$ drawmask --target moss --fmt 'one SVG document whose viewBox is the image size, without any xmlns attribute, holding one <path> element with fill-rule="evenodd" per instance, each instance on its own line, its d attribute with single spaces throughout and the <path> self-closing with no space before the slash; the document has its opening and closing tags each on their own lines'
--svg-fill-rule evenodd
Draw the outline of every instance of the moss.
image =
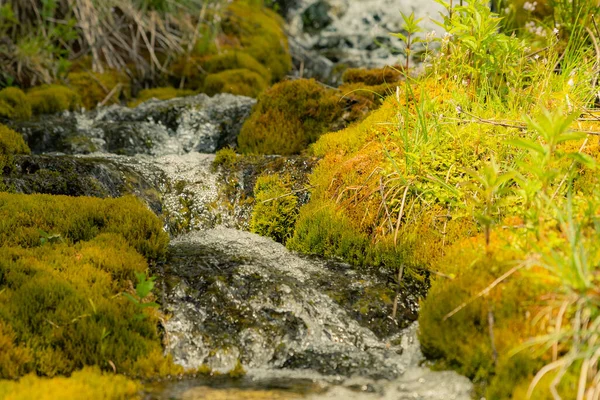
<svg viewBox="0 0 600 400">
<path fill-rule="evenodd" d="M 378 86 L 384 84 L 390 84 L 400 80 L 402 76 L 402 72 L 396 67 L 385 67 L 383 68 L 375 69 L 353 68 L 348 69 L 343 73 L 342 78 L 343 83 L 348 84 L 361 83 L 367 86 Z"/>
<path fill-rule="evenodd" d="M 74 372 L 71 377 L 56 377 L 51 379 L 41 378 L 33 374 L 23 377 L 18 382 L 10 381 L 0 382 L 0 399 L 7 400 L 26 400 L 30 399 L 47 400 L 65 400 L 79 398 L 94 400 L 113 400 L 136 399 L 140 398 L 141 384 L 123 376 L 99 371 L 97 368 L 87 367 L 79 371 Z"/>
<path fill-rule="evenodd" d="M 14 154 L 26 154 L 30 153 L 30 150 L 20 134 L 5 126 L 0 123 L 0 178 L 6 169 L 12 170 L 14 166 Z M 4 190 L 4 183 L 0 182 L 0 191 Z"/>
<path fill-rule="evenodd" d="M 218 150 L 212 163 L 212 168 L 214 172 L 220 167 L 221 167 L 227 170 L 231 170 L 235 167 L 238 160 L 238 157 L 234 150 L 228 147 Z"/>
<path fill-rule="evenodd" d="M 208 58 L 203 65 L 204 70 L 211 74 L 222 72 L 228 70 L 242 69 L 249 70 L 258 74 L 266 83 L 270 83 L 272 79 L 272 75 L 267 68 L 250 55 L 242 51 L 237 51 L 228 51 Z"/>
<path fill-rule="evenodd" d="M 231 3 L 225 11 L 222 26 L 224 34 L 236 38 L 244 52 L 250 55 L 267 68 L 272 76 L 272 81 L 280 81 L 291 69 L 292 65 L 285 33 L 283 29 L 283 19 L 273 11 L 255 4 L 251 1 L 239 0 Z"/>
<path fill-rule="evenodd" d="M 40 245 L 40 230 L 58 235 L 72 243 L 91 239 L 101 233 L 113 233 L 123 236 L 128 243 L 147 258 L 154 259 L 162 259 L 165 255 L 169 237 L 162 231 L 162 223 L 140 201 L 133 197 L 100 200 L 95 198 L 42 195 L 24 195 L 0 193 L 0 246 L 10 246 L 33 247 Z"/>
<path fill-rule="evenodd" d="M 14 87 L 9 87 L 0 91 L 0 118 L 19 120 L 24 120 L 30 118 L 32 115 L 32 109 L 27 97 L 23 91 Z"/>
<path fill-rule="evenodd" d="M 196 92 L 192 90 L 181 89 L 177 89 L 172 87 L 160 87 L 162 88 L 145 89 L 140 91 L 137 96 L 134 100 L 128 103 L 128 107 L 134 107 L 151 99 L 168 100 L 174 98 L 194 95 Z"/>
<path fill-rule="evenodd" d="M 341 117 L 343 111 L 336 92 L 323 87 L 313 80 L 300 79 L 278 83 L 261 95 L 251 115 L 244 124 L 238 138 L 239 152 L 246 153 L 277 154 L 285 155 L 298 153 L 324 133 Z"/>
<path fill-rule="evenodd" d="M 107 105 L 118 103 L 122 97 L 126 99 L 130 97 L 130 82 L 128 77 L 124 73 L 116 71 L 108 71 L 103 73 L 85 72 L 72 72 L 67 75 L 68 84 L 80 95 L 83 106 L 89 110 L 93 109 L 99 104 L 103 102 Z M 107 98 L 110 93 L 110 97 Z"/>
<path fill-rule="evenodd" d="M 277 174 L 265 175 L 258 178 L 254 189 L 255 199 L 255 204 L 250 223 L 250 230 L 263 236 L 269 237 L 281 243 L 285 243 L 292 235 L 298 212 L 297 206 L 298 202 L 297 196 L 293 194 L 289 177 L 282 177 Z"/>
<path fill-rule="evenodd" d="M 237 95 L 241 95 L 251 97 L 256 97 L 267 88 L 268 84 L 258 73 L 245 69 L 233 69 L 217 73 L 208 75 L 204 82 L 204 92 L 211 96 L 218 93 L 229 93 Z"/>
<path fill-rule="evenodd" d="M 27 98 L 31 105 L 33 113 L 37 115 L 42 114 L 48 114 L 57 113 L 66 110 L 74 111 L 81 107 L 81 100 L 78 94 L 68 87 L 60 85 L 48 85 L 34 88 L 28 91 Z"/>
</svg>

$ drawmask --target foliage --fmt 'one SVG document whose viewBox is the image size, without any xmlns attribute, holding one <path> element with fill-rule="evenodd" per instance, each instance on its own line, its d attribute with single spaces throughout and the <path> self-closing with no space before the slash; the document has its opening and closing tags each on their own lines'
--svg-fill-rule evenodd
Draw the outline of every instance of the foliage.
<svg viewBox="0 0 600 400">
<path fill-rule="evenodd" d="M 256 97 L 267 88 L 267 82 L 257 73 L 247 69 L 233 69 L 207 75 L 204 84 L 204 92 L 209 95 L 213 95 L 219 93 L 229 93 L 237 95 L 241 95 L 251 97 Z"/>
<path fill-rule="evenodd" d="M 140 384 L 124 376 L 103 372 L 93 367 L 87 367 L 79 371 L 74 372 L 71 377 L 40 378 L 34 374 L 26 375 L 18 381 L 3 381 L 0 385 L 0 399 L 7 400 L 24 400 L 28 399 L 51 400 L 64 400 L 83 397 L 92 400 L 116 400 L 135 399 L 139 398 Z"/>
<path fill-rule="evenodd" d="M 31 105 L 30 105 L 24 92 L 17 88 L 13 87 L 11 87 L 0 90 L 0 118 L 5 119 L 23 120 L 31 117 L 32 113 Z"/>
<path fill-rule="evenodd" d="M 255 202 L 250 223 L 250 230 L 263 236 L 269 237 L 283 244 L 292 236 L 294 225 L 296 221 L 298 210 L 298 201 L 297 197 L 291 190 L 291 185 L 289 182 L 289 177 L 282 177 L 276 174 L 271 175 L 265 175 L 258 178 L 254 188 Z"/>
<path fill-rule="evenodd" d="M 48 114 L 57 113 L 65 110 L 74 111 L 78 109 L 81 105 L 81 101 L 79 95 L 74 91 L 66 86 L 58 85 L 47 85 L 33 88 L 27 92 L 27 99 L 31 105 L 33 114 L 37 115 L 42 114 Z"/>
<path fill-rule="evenodd" d="M 332 127 L 335 122 L 342 116 L 342 110 L 336 92 L 326 89 L 315 81 L 300 79 L 278 83 L 261 95 L 251 115 L 245 122 L 238 138 L 239 152 L 246 153 L 275 154 L 287 155 L 298 153 Z"/>
</svg>

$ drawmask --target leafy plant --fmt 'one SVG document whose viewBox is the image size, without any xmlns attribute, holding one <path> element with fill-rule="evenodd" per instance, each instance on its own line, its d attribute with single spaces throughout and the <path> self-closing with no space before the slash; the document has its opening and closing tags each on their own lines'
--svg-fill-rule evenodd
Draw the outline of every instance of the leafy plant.
<svg viewBox="0 0 600 400">
<path fill-rule="evenodd" d="M 157 308 L 160 306 L 154 302 L 147 301 L 147 299 L 154 287 L 154 282 L 157 277 L 149 277 L 143 272 L 136 272 L 135 274 L 138 281 L 135 288 L 135 297 L 128 293 L 124 292 L 123 291 L 123 295 L 129 300 L 136 305 L 140 312 L 135 317 L 139 319 L 143 319 L 147 316 L 141 312 L 147 308 Z"/>
<path fill-rule="evenodd" d="M 401 13 L 403 21 L 403 26 L 402 28 L 405 33 L 392 33 L 391 35 L 401 39 L 405 43 L 404 54 L 406 58 L 405 65 L 405 73 L 408 74 L 409 70 L 409 63 L 415 46 L 423 41 L 420 37 L 415 35 L 423 31 L 419 24 L 422 20 L 422 18 L 416 19 L 413 11 L 408 17 L 405 13 Z"/>
</svg>

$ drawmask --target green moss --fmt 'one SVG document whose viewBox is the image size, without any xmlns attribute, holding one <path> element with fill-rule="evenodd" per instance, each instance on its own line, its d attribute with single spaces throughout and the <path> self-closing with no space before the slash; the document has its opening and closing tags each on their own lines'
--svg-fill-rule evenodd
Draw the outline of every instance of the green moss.
<svg viewBox="0 0 600 400">
<path fill-rule="evenodd" d="M 41 378 L 33 374 L 24 377 L 17 381 L 0 381 L 0 399 L 7 400 L 27 400 L 31 399 L 44 400 L 67 400 L 81 398 L 92 400 L 113 400 L 140 399 L 141 384 L 123 376 L 99 371 L 97 368 L 87 367 L 79 371 L 74 372 L 71 377 L 56 377 L 51 379 Z"/>
<path fill-rule="evenodd" d="M 30 153 L 30 150 L 20 134 L 5 126 L 0 123 L 0 178 L 1 178 L 5 169 L 12 170 L 14 163 L 14 154 L 26 154 Z M 5 184 L 0 180 L 0 191 L 5 190 Z"/>
<path fill-rule="evenodd" d="M 287 39 L 284 31 L 282 18 L 273 11 L 259 5 L 255 5 L 252 1 L 238 0 L 230 4 L 225 11 L 222 27 L 224 34 L 237 38 L 243 51 L 252 56 L 270 71 L 273 81 L 277 81 L 283 78 L 291 69 L 291 58 L 288 51 Z"/>
<path fill-rule="evenodd" d="M 104 73 L 82 72 L 72 72 L 67 75 L 68 84 L 80 95 L 83 106 L 89 110 L 93 109 L 99 104 L 103 102 L 107 105 L 118 103 L 123 96 L 126 99 L 130 97 L 130 85 L 129 78 L 123 73 L 116 71 L 109 71 Z"/>
<path fill-rule="evenodd" d="M 230 170 L 234 168 L 238 160 L 238 157 L 234 150 L 228 147 L 226 147 L 216 152 L 215 157 L 212 163 L 212 168 L 215 172 L 219 167 L 225 168 L 226 170 Z"/>
<path fill-rule="evenodd" d="M 253 71 L 262 77 L 265 82 L 270 83 L 272 78 L 271 74 L 267 68 L 250 55 L 242 51 L 227 51 L 227 52 L 216 55 L 207 59 L 203 66 L 204 70 L 211 74 L 222 72 L 227 70 L 242 69 Z"/>
<path fill-rule="evenodd" d="M 258 73 L 245 69 L 233 69 L 217 73 L 208 75 L 204 82 L 204 92 L 211 96 L 218 93 L 229 93 L 237 95 L 241 95 L 251 97 L 256 97 L 268 87 L 267 82 Z"/>
<path fill-rule="evenodd" d="M 352 68 L 348 69 L 342 74 L 342 80 L 344 84 L 361 83 L 367 86 L 376 86 L 384 84 L 390 84 L 398 81 L 401 79 L 402 73 L 397 67 L 387 67 L 376 69 Z"/>
<path fill-rule="evenodd" d="M 14 87 L 9 87 L 0 91 L 0 118 L 12 119 L 17 120 L 22 120 L 30 118 L 32 115 L 32 109 L 27 97 L 23 91 Z"/>
<path fill-rule="evenodd" d="M 298 213 L 298 200 L 296 195 L 291 192 L 291 186 L 289 177 L 282 177 L 277 174 L 260 176 L 257 180 L 254 188 L 255 200 L 255 204 L 250 223 L 250 230 L 255 233 L 269 237 L 279 242 L 284 243 L 292 236 L 294 227 Z"/>
<path fill-rule="evenodd" d="M 98 199 L 94 198 L 42 195 L 25 195 L 0 193 L 0 246 L 10 246 L 33 247 L 40 245 L 40 230 L 59 235 L 71 243 L 92 239 L 100 233 L 112 233 L 122 235 L 131 246 L 150 259 L 160 259 L 164 257 L 169 237 L 162 231 L 162 225 L 156 216 L 134 197 L 126 197 L 115 199 Z"/>
<path fill-rule="evenodd" d="M 28 91 L 27 98 L 31 105 L 33 113 L 37 115 L 42 114 L 46 114 L 57 113 L 66 110 L 73 111 L 81 107 L 81 100 L 78 94 L 68 87 L 60 85 L 47 85 L 45 86 L 37 87 Z"/>
<path fill-rule="evenodd" d="M 137 96 L 136 99 L 128 103 L 128 107 L 135 107 L 140 104 L 150 99 L 167 100 L 174 98 L 194 95 L 196 92 L 192 90 L 181 89 L 177 89 L 172 87 L 160 87 L 162 88 L 145 89 L 140 91 Z"/>
<path fill-rule="evenodd" d="M 262 94 L 250 117 L 245 122 L 238 138 L 239 151 L 243 153 L 278 154 L 285 155 L 298 153 L 315 140 L 322 134 L 331 129 L 332 125 L 338 120 L 343 112 L 337 92 L 324 88 L 313 80 L 300 80 L 286 81 L 275 85 Z"/>
</svg>

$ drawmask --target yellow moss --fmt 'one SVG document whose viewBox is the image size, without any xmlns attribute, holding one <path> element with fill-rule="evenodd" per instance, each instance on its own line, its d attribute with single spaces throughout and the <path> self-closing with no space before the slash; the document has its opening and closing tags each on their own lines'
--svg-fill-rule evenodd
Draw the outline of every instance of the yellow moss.
<svg viewBox="0 0 600 400">
<path fill-rule="evenodd" d="M 63 239 L 73 243 L 84 240 L 89 240 L 101 233 L 115 233 L 123 236 L 131 246 L 148 258 L 164 258 L 169 237 L 163 232 L 160 220 L 138 200 L 132 196 L 115 199 L 99 199 L 95 198 L 41 195 L 27 195 L 0 193 L 0 246 L 10 246 L 33 247 L 40 245 L 40 230 L 52 234 L 60 235 Z"/>
<path fill-rule="evenodd" d="M 291 68 L 291 58 L 289 54 L 287 40 L 283 27 L 283 19 L 273 11 L 260 5 L 253 5 L 251 1 L 243 0 L 238 0 L 231 3 L 225 11 L 222 27 L 224 34 L 237 38 L 242 49 L 262 64 L 271 72 L 273 82 L 283 78 Z"/>
<path fill-rule="evenodd" d="M 0 381 L 0 399 L 5 400 L 68 400 L 82 398 L 93 400 L 119 400 L 140 399 L 141 384 L 124 376 L 100 371 L 96 368 L 87 367 L 79 371 L 74 372 L 71 377 L 56 377 L 51 379 L 41 378 L 32 374 L 21 378 L 18 382 L 10 381 Z"/>
<path fill-rule="evenodd" d="M 263 236 L 271 237 L 273 239 L 284 244 L 292 235 L 297 216 L 297 207 L 298 199 L 291 191 L 291 186 L 289 177 L 275 175 L 265 175 L 258 178 L 254 187 L 255 202 L 250 223 L 250 230 Z"/>
<path fill-rule="evenodd" d="M 30 118 L 32 114 L 31 104 L 29 102 L 24 92 L 17 88 L 11 86 L 0 91 L 0 118 L 12 119 L 17 120 L 22 120 Z"/>
<path fill-rule="evenodd" d="M 271 74 L 267 68 L 260 63 L 252 56 L 242 51 L 237 51 L 229 51 L 207 58 L 203 65 L 204 70 L 211 74 L 222 72 L 228 70 L 233 70 L 242 69 L 249 70 L 258 74 L 265 82 L 270 83 L 272 78 Z"/>
<path fill-rule="evenodd" d="M 237 95 L 241 95 L 251 97 L 256 97 L 268 87 L 267 82 L 257 73 L 247 69 L 232 69 L 208 75 L 204 82 L 204 92 L 211 96 L 220 93 L 229 93 Z"/>
<path fill-rule="evenodd" d="M 140 104 L 151 99 L 168 100 L 173 98 L 189 96 L 194 95 L 196 92 L 192 90 L 181 89 L 177 89 L 172 87 L 160 87 L 162 88 L 145 89 L 140 91 L 137 96 L 136 99 L 128 103 L 128 107 L 135 107 Z"/>
<path fill-rule="evenodd" d="M 382 68 L 376 69 L 352 68 L 348 69 L 343 73 L 342 78 L 343 83 L 348 84 L 361 83 L 367 86 L 377 86 L 385 84 L 393 84 L 401 79 L 402 75 L 401 67 L 386 67 Z"/>
<path fill-rule="evenodd" d="M 0 125 L 0 154 L 29 154 L 30 150 L 28 146 L 25 142 L 20 134 L 9 128 L 1 124 Z"/>
<path fill-rule="evenodd" d="M 42 114 L 48 114 L 60 112 L 66 110 L 74 111 L 81 107 L 81 100 L 77 93 L 65 86 L 59 85 L 48 85 L 44 86 L 38 87 L 29 90 L 27 94 L 27 98 L 32 108 L 33 113 L 37 115 Z"/>
<path fill-rule="evenodd" d="M 107 105 L 118 103 L 121 98 L 129 99 L 130 95 L 130 81 L 127 75 L 118 71 L 108 71 L 103 73 L 85 72 L 72 72 L 67 75 L 67 80 L 70 86 L 78 93 L 85 108 L 89 110 L 93 109 L 99 104 L 103 102 Z M 110 93 L 110 97 L 107 98 Z"/>
</svg>

